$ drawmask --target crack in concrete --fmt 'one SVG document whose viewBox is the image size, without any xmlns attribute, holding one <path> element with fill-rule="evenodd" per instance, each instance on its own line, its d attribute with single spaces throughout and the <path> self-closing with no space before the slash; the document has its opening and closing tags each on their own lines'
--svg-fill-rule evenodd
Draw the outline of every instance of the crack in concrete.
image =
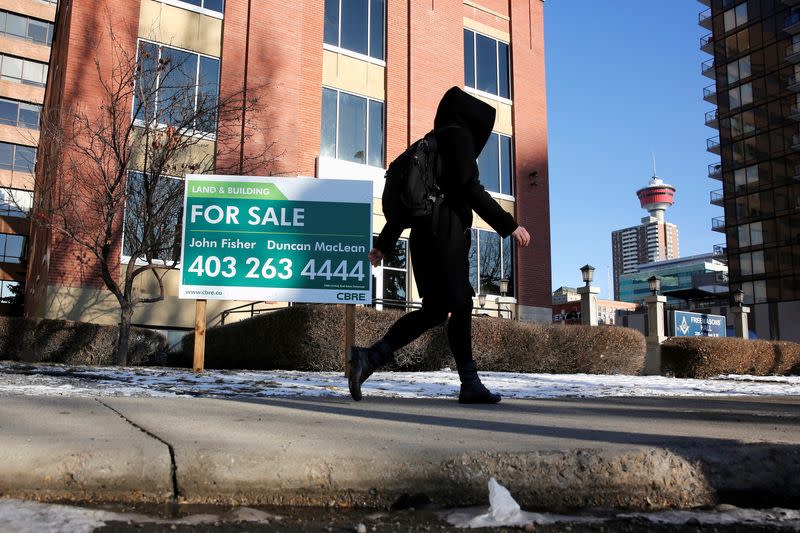
<svg viewBox="0 0 800 533">
<path fill-rule="evenodd" d="M 181 494 L 181 492 L 178 484 L 177 475 L 177 466 L 174 449 L 172 445 L 160 437 L 136 423 L 114 408 L 97 398 L 94 398 L 97 402 L 112 411 L 125 421 L 142 432 L 165 445 L 168 449 L 170 458 L 172 490 L 172 500 L 177 502 Z"/>
</svg>

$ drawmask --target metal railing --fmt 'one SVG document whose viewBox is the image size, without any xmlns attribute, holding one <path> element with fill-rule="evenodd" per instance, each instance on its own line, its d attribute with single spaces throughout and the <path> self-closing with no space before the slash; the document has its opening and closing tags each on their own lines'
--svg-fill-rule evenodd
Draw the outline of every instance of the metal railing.
<svg viewBox="0 0 800 533">
<path fill-rule="evenodd" d="M 716 217 L 712 218 L 712 230 L 716 231 L 720 231 L 720 230 L 724 231 L 725 227 L 725 220 L 724 216 L 719 216 L 721 217 Z"/>
<path fill-rule="evenodd" d="M 722 163 L 714 163 L 708 165 L 708 175 L 710 178 L 719 179 L 722 174 Z"/>
<path fill-rule="evenodd" d="M 728 253 L 727 252 L 726 244 L 718 244 L 713 246 L 713 254 L 716 256 L 724 256 Z"/>
<path fill-rule="evenodd" d="M 712 12 L 711 7 L 699 13 L 698 19 L 698 24 L 702 26 L 711 25 Z"/>
<path fill-rule="evenodd" d="M 711 125 L 716 123 L 718 120 L 719 113 L 717 109 L 715 109 L 705 113 L 705 123 L 707 126 L 711 126 Z"/>
<path fill-rule="evenodd" d="M 800 23 L 800 12 L 794 12 L 785 18 L 783 28 L 785 30 L 796 24 Z"/>
<path fill-rule="evenodd" d="M 786 57 L 794 56 L 796 54 L 800 53 L 800 43 L 793 43 L 786 47 Z"/>
<path fill-rule="evenodd" d="M 719 189 L 710 192 L 710 201 L 712 204 L 715 203 L 721 203 L 724 198 L 723 189 Z"/>
<path fill-rule="evenodd" d="M 715 84 L 713 84 L 708 86 L 703 89 L 703 98 L 708 101 L 716 101 L 716 88 Z"/>
<path fill-rule="evenodd" d="M 711 44 L 713 44 L 713 35 L 714 34 L 710 33 L 709 34 L 702 36 L 700 40 L 700 49 L 702 50 L 706 47 Z"/>
<path fill-rule="evenodd" d="M 708 138 L 707 141 L 707 150 L 710 151 L 718 151 L 720 146 L 719 136 L 715 136 L 717 137 Z"/>
<path fill-rule="evenodd" d="M 701 74 L 706 75 L 708 75 L 709 71 L 714 71 L 714 59 L 712 58 L 710 59 L 705 61 L 701 63 Z M 711 76 L 709 77 L 714 78 L 714 76 L 713 72 L 712 72 Z"/>
</svg>

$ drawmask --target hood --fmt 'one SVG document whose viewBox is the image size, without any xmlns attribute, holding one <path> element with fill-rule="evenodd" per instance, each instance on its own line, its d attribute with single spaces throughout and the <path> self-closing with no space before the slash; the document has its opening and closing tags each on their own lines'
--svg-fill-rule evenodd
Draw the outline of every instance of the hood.
<svg viewBox="0 0 800 533">
<path fill-rule="evenodd" d="M 457 87 L 452 87 L 444 95 L 439 103 L 433 127 L 437 129 L 450 125 L 457 125 L 466 128 L 472 135 L 476 156 L 480 153 L 488 140 L 494 124 L 496 111 L 494 107 L 465 92 Z"/>
</svg>

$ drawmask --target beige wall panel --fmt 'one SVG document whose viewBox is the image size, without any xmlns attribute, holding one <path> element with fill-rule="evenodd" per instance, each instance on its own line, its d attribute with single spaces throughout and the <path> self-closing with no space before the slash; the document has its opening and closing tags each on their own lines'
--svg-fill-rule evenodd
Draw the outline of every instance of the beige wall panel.
<svg viewBox="0 0 800 533">
<path fill-rule="evenodd" d="M 6 81 L 0 81 L 0 97 L 9 98 L 32 103 L 42 104 L 44 100 L 44 88 L 43 88 Z"/>
<path fill-rule="evenodd" d="M 222 20 L 186 10 L 152 0 L 143 0 L 141 4 L 139 26 L 139 36 L 145 39 L 218 57 L 221 53 Z"/>
<path fill-rule="evenodd" d="M 464 27 L 507 43 L 511 42 L 510 34 L 466 17 L 464 19 Z"/>
<path fill-rule="evenodd" d="M 32 174 L 4 169 L 0 169 L 0 186 L 11 187 L 21 189 L 33 190 L 34 178 Z"/>
<path fill-rule="evenodd" d="M 507 135 L 513 136 L 512 106 L 503 102 L 502 102 L 470 92 L 473 95 L 490 105 L 496 109 L 496 114 L 495 123 L 493 127 L 493 131 Z"/>
<path fill-rule="evenodd" d="M 56 8 L 54 5 L 28 0 L 0 0 L 0 9 L 26 15 L 32 17 L 52 22 L 55 20 Z"/>
<path fill-rule="evenodd" d="M 323 85 L 366 96 L 381 101 L 385 100 L 385 67 L 328 50 L 323 50 Z"/>
<path fill-rule="evenodd" d="M 197 143 L 186 148 L 185 154 L 175 155 L 173 163 L 178 168 L 183 164 L 198 164 L 205 165 L 208 169 L 213 157 L 215 149 L 215 144 L 213 141 L 199 140 Z M 140 152 L 136 152 L 132 157 L 131 169 L 142 169 L 144 166 L 144 153 Z M 174 175 L 177 177 L 182 177 L 183 173 L 176 171 Z M 138 135 L 142 130 L 135 130 L 134 135 Z"/>
<path fill-rule="evenodd" d="M 118 323 L 119 315 L 119 308 L 116 300 L 110 292 L 95 289 L 77 288 L 62 286 L 50 285 L 48 287 L 44 318 L 90 322 L 110 325 Z"/>
<path fill-rule="evenodd" d="M 39 131 L 31 129 L 8 125 L 0 124 L 0 141 L 5 142 L 35 147 L 38 146 L 39 136 Z"/>
<path fill-rule="evenodd" d="M 19 38 L 9 37 L 4 35 L 0 35 L 0 49 L 5 54 L 16 56 L 37 61 L 48 64 L 50 55 L 50 47 L 30 41 Z"/>
<path fill-rule="evenodd" d="M 509 200 L 494 198 L 502 208 L 513 216 L 515 216 L 515 202 Z M 485 229 L 489 230 L 494 231 L 493 228 L 476 213 L 473 213 L 474 217 L 473 227 L 481 229 Z"/>
</svg>

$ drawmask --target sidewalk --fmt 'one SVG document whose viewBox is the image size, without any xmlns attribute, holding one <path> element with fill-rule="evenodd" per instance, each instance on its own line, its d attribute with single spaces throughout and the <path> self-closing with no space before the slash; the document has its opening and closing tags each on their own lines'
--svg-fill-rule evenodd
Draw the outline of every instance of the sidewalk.
<svg viewBox="0 0 800 533">
<path fill-rule="evenodd" d="M 494 475 L 525 508 L 555 510 L 601 506 L 621 508 L 687 507 L 740 498 L 764 498 L 771 506 L 796 502 L 800 494 L 800 398 L 609 398 L 541 400 L 505 400 L 497 406 L 462 406 L 451 400 L 365 397 L 359 404 L 347 398 L 278 397 L 241 399 L 20 396 L 3 394 L 0 398 L 0 491 L 4 497 L 93 501 L 135 501 L 291 505 L 389 506 L 403 494 L 423 494 L 441 505 L 462 506 L 485 503 L 487 478 Z"/>
</svg>

